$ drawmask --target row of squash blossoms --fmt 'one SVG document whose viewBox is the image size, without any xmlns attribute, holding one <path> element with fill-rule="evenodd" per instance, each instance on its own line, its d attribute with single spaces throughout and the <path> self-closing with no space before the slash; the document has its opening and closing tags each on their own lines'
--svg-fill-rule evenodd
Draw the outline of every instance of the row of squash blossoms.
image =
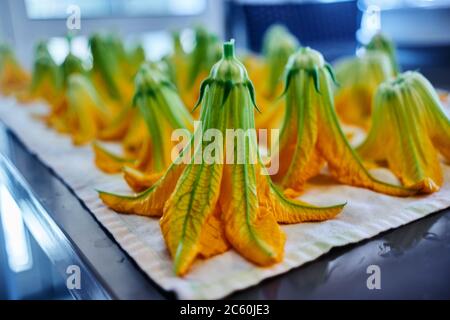
<svg viewBox="0 0 450 320">
<path fill-rule="evenodd" d="M 364 188 L 394 196 L 410 196 L 438 191 L 443 182 L 439 156 L 450 159 L 450 122 L 441 107 L 437 93 L 429 81 L 417 72 L 400 73 L 393 44 L 381 34 L 376 35 L 360 55 L 343 59 L 333 67 L 326 62 L 320 52 L 300 45 L 297 39 L 282 26 L 273 26 L 266 32 L 262 57 L 249 52 L 237 57 L 232 40 L 223 44 L 203 28 L 195 29 L 195 47 L 189 54 L 184 51 L 177 33 L 173 36 L 173 52 L 159 61 L 145 61 L 142 47 L 126 49 L 118 36 L 97 34 L 89 39 L 94 67 L 86 71 L 80 59 L 70 53 L 60 67 L 54 62 L 45 43 L 37 45 L 32 77 L 22 69 L 8 48 L 2 46 L 0 58 L 0 83 L 3 94 L 12 94 L 24 103 L 43 98 L 51 109 L 41 120 L 57 131 L 71 136 L 75 145 L 92 143 L 97 166 L 106 173 L 123 173 L 125 179 L 136 195 L 119 195 L 103 191 L 99 194 L 104 203 L 117 212 L 161 218 L 161 230 L 174 262 L 174 272 L 179 275 L 186 274 L 197 257 L 209 257 L 233 248 L 247 259 L 259 265 L 271 265 L 282 260 L 285 237 L 278 223 L 294 223 L 332 219 L 341 211 L 346 203 L 320 207 L 294 199 L 304 191 L 306 181 L 320 173 L 327 163 L 329 173 L 337 182 Z M 272 176 L 260 174 L 264 167 L 257 142 L 248 138 L 246 152 L 256 154 L 259 160 L 254 163 L 174 163 L 170 158 L 175 142 L 170 139 L 173 131 L 180 128 L 192 131 L 194 119 L 201 119 L 203 130 L 215 129 L 224 133 L 228 129 L 269 129 L 280 128 L 281 132 L 277 154 L 268 156 L 280 158 L 280 169 Z M 356 150 L 351 145 L 341 123 L 356 125 L 367 131 L 367 138 Z M 369 169 L 376 166 L 387 166 L 398 178 L 401 185 L 387 183 L 372 176 Z M 122 145 L 122 155 L 109 151 L 100 141 L 114 141 Z M 195 155 L 198 149 L 189 142 L 179 153 L 180 158 L 189 150 Z"/>
</svg>

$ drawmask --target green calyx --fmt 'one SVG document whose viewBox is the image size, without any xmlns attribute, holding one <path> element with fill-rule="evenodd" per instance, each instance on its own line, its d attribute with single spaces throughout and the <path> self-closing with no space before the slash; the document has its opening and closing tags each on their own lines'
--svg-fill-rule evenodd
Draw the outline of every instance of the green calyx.
<svg viewBox="0 0 450 320">
<path fill-rule="evenodd" d="M 40 54 L 36 56 L 34 63 L 34 67 L 35 71 L 33 72 L 45 71 L 51 69 L 57 68 L 58 66 L 49 54 L 40 53 Z"/>
<path fill-rule="evenodd" d="M 11 48 L 7 45 L 4 43 L 0 43 L 0 59 L 5 59 L 7 57 L 13 56 L 13 52 Z"/>
<path fill-rule="evenodd" d="M 291 56 L 287 64 L 287 68 L 302 69 L 306 69 L 310 70 L 316 68 L 320 68 L 324 67 L 325 63 L 324 59 L 321 53 L 315 50 L 308 47 L 302 47 L 295 53 Z"/>
<path fill-rule="evenodd" d="M 367 83 L 369 79 L 375 79 L 379 83 L 395 75 L 392 65 L 388 56 L 386 53 L 378 50 L 366 51 L 363 55 L 348 59 L 344 59 L 336 64 L 335 67 L 337 77 L 344 87 L 347 86 L 363 83 Z"/>
<path fill-rule="evenodd" d="M 395 78 L 387 81 L 381 84 L 378 89 L 379 95 L 384 97 L 387 99 L 393 98 L 400 95 L 404 92 L 410 90 L 414 90 L 417 86 L 421 86 L 421 82 L 423 81 L 423 76 L 419 73 L 415 71 L 408 71 L 401 74 Z"/>
<path fill-rule="evenodd" d="M 392 43 L 386 36 L 381 33 L 377 33 L 372 37 L 371 41 L 367 44 L 366 48 L 370 50 L 372 49 L 379 50 L 383 50 L 392 47 Z"/>
<path fill-rule="evenodd" d="M 185 54 L 184 53 L 184 50 L 181 41 L 181 36 L 179 31 L 174 31 L 170 34 L 172 35 L 172 39 L 174 52 L 181 53 Z"/>
<path fill-rule="evenodd" d="M 377 33 L 377 34 L 373 36 L 370 42 L 365 47 L 367 51 L 381 51 L 388 55 L 390 61 L 393 69 L 396 74 L 400 72 L 400 69 L 396 57 L 396 52 L 394 44 L 391 40 L 381 33 Z"/>
<path fill-rule="evenodd" d="M 234 40 L 224 43 L 223 48 L 222 57 L 212 68 L 210 74 L 208 78 L 214 81 L 222 82 L 226 82 L 231 81 L 233 84 L 244 83 L 249 80 L 248 79 L 247 71 L 241 62 L 237 59 L 235 55 L 234 44 Z"/>
<path fill-rule="evenodd" d="M 269 71 L 267 94 L 271 97 L 273 97 L 277 91 L 278 85 L 283 79 L 283 71 L 290 57 L 299 47 L 299 43 L 295 36 L 290 33 L 284 26 L 278 25 L 274 25 L 268 29 L 264 37 L 263 46 L 263 52 L 268 64 L 268 73 Z"/>
<path fill-rule="evenodd" d="M 142 45 L 136 45 L 136 46 L 130 49 L 127 53 L 128 60 L 130 65 L 130 67 L 139 66 L 144 60 L 145 62 L 145 51 Z"/>
<path fill-rule="evenodd" d="M 213 46 L 216 39 L 204 28 L 200 26 L 195 28 L 195 45 L 194 49 L 190 54 L 189 61 L 190 59 L 189 67 L 189 71 L 187 83 L 187 88 L 190 89 L 194 84 L 197 78 L 202 71 L 209 69 L 211 61 L 210 55 L 211 51 L 211 46 Z"/>
<path fill-rule="evenodd" d="M 46 78 L 50 80 L 55 89 L 60 89 L 62 86 L 61 78 L 62 74 L 60 69 L 50 54 L 48 50 L 47 43 L 44 41 L 40 41 L 35 48 L 35 55 L 33 67 L 33 73 L 31 85 L 31 91 L 34 91 L 39 85 L 44 78 Z"/>
<path fill-rule="evenodd" d="M 39 82 L 45 77 L 49 76 L 55 88 L 61 88 L 60 77 L 60 72 L 58 66 L 52 58 L 51 56 L 43 53 L 40 53 L 36 58 L 34 62 L 32 83 L 31 86 L 32 90 L 36 88 Z"/>
<path fill-rule="evenodd" d="M 325 70 L 330 76 L 335 85 L 338 85 L 332 66 L 330 64 L 326 63 L 321 53 L 315 50 L 308 47 L 302 47 L 295 53 L 291 55 L 285 69 L 285 87 L 281 96 L 283 96 L 287 91 L 289 87 L 292 77 L 299 72 L 302 71 L 306 72 L 313 80 L 316 92 L 320 93 L 320 88 L 319 73 L 321 69 Z"/>
<path fill-rule="evenodd" d="M 35 47 L 35 56 L 38 57 L 41 55 L 49 55 L 49 53 L 47 43 L 46 41 L 39 41 Z"/>
<path fill-rule="evenodd" d="M 110 96 L 117 100 L 122 99 L 118 83 L 117 82 L 118 78 L 123 76 L 120 67 L 120 62 L 123 57 L 123 46 L 118 38 L 111 35 L 95 34 L 89 39 L 89 43 L 93 59 L 93 69 L 100 73 L 101 76 L 107 87 Z"/>
<path fill-rule="evenodd" d="M 199 98 L 193 109 L 193 112 L 201 103 L 205 92 L 208 86 L 215 84 L 224 87 L 224 95 L 222 101 L 222 105 L 225 103 L 233 87 L 241 86 L 248 90 L 254 107 L 259 111 L 255 99 L 255 94 L 253 85 L 249 78 L 246 70 L 243 64 L 236 58 L 235 51 L 234 39 L 233 39 L 223 44 L 222 58 L 212 67 L 209 77 L 201 82 Z"/>
<path fill-rule="evenodd" d="M 263 42 L 263 51 L 265 55 L 278 54 L 285 52 L 291 53 L 297 49 L 299 45 L 298 40 L 290 33 L 288 29 L 281 25 L 273 25 L 266 33 Z"/>
<path fill-rule="evenodd" d="M 168 77 L 162 70 L 162 66 L 157 63 L 146 63 L 148 62 L 142 64 L 136 76 L 135 81 L 135 86 L 136 90 L 133 99 L 133 106 L 135 106 L 138 98 L 145 96 L 154 97 L 157 91 L 163 87 L 167 87 L 176 91 L 175 87 L 170 81 Z"/>
<path fill-rule="evenodd" d="M 9 62 L 14 64 L 18 64 L 18 63 L 15 56 L 13 51 L 12 50 L 7 44 L 1 43 L 0 44 L 0 72 L 6 63 L 6 61 L 10 61 Z"/>
<path fill-rule="evenodd" d="M 94 60 L 108 59 L 107 63 L 113 63 L 118 64 L 121 59 L 126 61 L 127 55 L 123 42 L 120 37 L 113 33 L 108 33 L 104 34 L 100 33 L 96 33 L 90 37 L 89 41 L 89 45 L 91 49 Z M 111 64 L 109 67 L 113 67 Z"/>
<path fill-rule="evenodd" d="M 71 53 L 69 53 L 65 59 L 61 66 L 62 67 L 63 79 L 65 84 L 67 84 L 68 78 L 70 75 L 78 73 L 81 74 L 85 74 L 86 72 L 85 68 L 83 66 L 81 59 L 80 59 Z"/>
</svg>

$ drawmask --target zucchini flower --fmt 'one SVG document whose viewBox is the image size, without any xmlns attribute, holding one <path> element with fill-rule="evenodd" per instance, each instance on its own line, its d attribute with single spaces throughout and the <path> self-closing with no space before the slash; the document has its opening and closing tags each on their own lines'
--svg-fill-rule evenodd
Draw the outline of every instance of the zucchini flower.
<svg viewBox="0 0 450 320">
<path fill-rule="evenodd" d="M 141 65 L 145 60 L 145 51 L 142 45 L 136 45 L 128 50 L 127 52 L 128 68 L 127 66 L 129 77 L 134 78 L 139 69 Z"/>
<path fill-rule="evenodd" d="M 95 139 L 100 129 L 108 123 L 109 114 L 107 109 L 102 103 L 95 89 L 95 88 L 87 77 L 80 73 L 76 72 L 67 77 L 67 102 L 68 108 L 66 117 L 74 145 L 80 145 L 85 144 Z"/>
<path fill-rule="evenodd" d="M 200 26 L 195 29 L 195 46 L 193 50 L 189 56 L 189 69 L 186 87 L 190 90 L 198 80 L 199 76 L 201 79 L 208 71 L 212 64 L 214 64 L 221 57 L 216 55 L 217 51 L 216 49 L 219 42 L 216 36 L 211 34 L 203 27 Z"/>
<path fill-rule="evenodd" d="M 172 33 L 173 46 L 173 50 L 172 54 L 163 58 L 169 67 L 169 72 L 171 80 L 176 86 L 185 105 L 190 108 L 194 105 L 198 98 L 198 89 L 202 80 L 207 74 L 212 65 L 220 59 L 221 55 L 221 47 L 220 42 L 216 35 L 209 33 L 204 27 L 199 26 L 194 29 L 195 35 L 195 44 L 192 52 L 186 53 L 183 48 L 181 42 L 180 33 L 176 31 Z"/>
<path fill-rule="evenodd" d="M 278 173 L 274 177 L 275 181 L 290 193 L 295 194 L 301 192 L 305 182 L 310 178 L 318 174 L 327 162 L 330 174 L 337 180 L 342 183 L 370 189 L 379 192 L 397 196 L 408 196 L 416 193 L 416 191 L 382 182 L 371 176 L 356 153 L 349 144 L 339 124 L 334 108 L 332 89 L 334 78 L 332 67 L 324 61 L 323 57 L 319 52 L 309 48 L 301 48 L 298 52 L 291 56 L 286 68 L 286 81 L 285 88 L 286 112 L 280 136 L 279 159 L 281 159 Z"/>
<path fill-rule="evenodd" d="M 181 98 L 186 106 L 192 108 L 197 98 L 197 90 L 188 87 L 188 80 L 191 77 L 192 67 L 190 63 L 193 53 L 189 56 L 184 50 L 181 42 L 180 33 L 177 31 L 172 32 L 173 52 L 169 55 L 163 58 L 167 65 L 168 69 L 168 73 L 171 80 L 175 85 L 179 93 Z M 198 83 L 197 79 L 189 80 Z"/>
<path fill-rule="evenodd" d="M 255 125 L 257 129 L 278 129 L 283 116 L 283 107 L 282 99 L 274 98 L 269 98 L 267 94 L 264 94 L 264 89 L 267 84 L 268 72 L 268 67 L 265 58 L 252 53 L 248 53 L 242 56 L 242 61 L 248 72 L 249 77 L 255 85 L 255 98 L 258 102 L 258 106 L 261 111 L 255 114 Z M 266 142 L 270 144 L 270 141 Z"/>
<path fill-rule="evenodd" d="M 429 81 L 418 72 L 405 72 L 396 79 L 388 81 L 380 85 L 375 97 L 375 104 L 372 127 L 365 141 L 357 150 L 362 157 L 371 160 L 386 160 L 389 168 L 400 180 L 405 185 L 419 190 L 425 193 L 429 193 L 437 191 L 443 183 L 443 176 L 438 157 L 438 152 L 450 162 L 450 120 L 441 107 L 438 95 Z"/>
<path fill-rule="evenodd" d="M 182 102 L 173 84 L 169 81 L 168 76 L 161 71 L 158 64 L 143 63 L 135 79 L 135 86 L 134 105 L 138 107 L 140 113 L 135 119 L 141 119 L 143 126 L 143 135 L 139 136 L 142 143 L 134 158 L 118 156 L 108 152 L 98 144 L 94 145 L 97 166 L 107 173 L 119 172 L 126 166 L 124 173 L 127 181 L 135 191 L 149 186 L 147 181 L 152 181 L 155 174 L 161 175 L 169 166 L 171 162 L 171 151 L 174 146 L 171 140 L 172 132 L 177 129 L 183 129 L 192 130 L 193 119 Z M 140 124 L 131 127 L 138 129 Z"/>
<path fill-rule="evenodd" d="M 25 71 L 17 60 L 12 50 L 6 45 L 0 43 L 0 92 L 6 95 L 15 94 L 20 92 L 26 89 L 29 84 L 30 79 L 30 75 Z"/>
<path fill-rule="evenodd" d="M 253 86 L 244 67 L 234 54 L 234 42 L 226 42 L 223 47 L 223 58 L 212 67 L 209 77 L 202 82 L 198 104 L 202 106 L 201 115 L 201 124 L 191 141 L 158 181 L 152 187 L 134 196 L 122 196 L 106 192 L 100 192 L 100 196 L 104 203 L 118 212 L 147 216 L 161 217 L 160 223 L 163 236 L 169 251 L 174 261 L 174 270 L 177 275 L 185 275 L 196 259 L 200 257 L 206 258 L 224 252 L 231 246 L 241 255 L 253 263 L 263 266 L 268 266 L 280 261 L 283 256 L 285 236 L 278 223 L 296 223 L 304 221 L 319 221 L 332 218 L 342 210 L 343 205 L 323 208 L 288 199 L 277 189 L 273 186 L 259 157 L 254 125 L 254 117 L 253 110 L 255 106 Z M 247 132 L 238 146 L 234 148 L 234 134 L 225 143 L 226 130 Z M 192 142 L 197 134 L 207 133 L 211 129 L 214 134 L 214 142 L 209 143 L 204 139 L 198 143 Z M 207 154 L 214 158 L 209 160 Z"/>
<path fill-rule="evenodd" d="M 356 125 L 366 129 L 370 127 L 373 100 L 376 89 L 381 83 L 394 77 L 398 74 L 399 69 L 396 58 L 394 44 L 380 33 L 374 36 L 359 56 L 352 58 L 347 58 L 340 61 L 335 65 L 336 77 L 339 84 L 335 93 L 336 110 L 341 120 L 346 123 Z"/>
<path fill-rule="evenodd" d="M 378 33 L 373 36 L 371 40 L 366 46 L 366 51 L 380 51 L 385 53 L 389 58 L 390 62 L 396 76 L 400 72 L 400 68 L 397 61 L 396 51 L 394 43 L 382 33 Z"/>
<path fill-rule="evenodd" d="M 132 139 L 138 131 L 133 128 L 137 125 L 142 128 L 142 121 L 138 119 L 136 110 L 132 110 L 132 100 L 134 88 L 132 79 L 133 79 L 137 69 L 137 65 L 133 65 L 139 61 L 133 61 L 125 49 L 120 38 L 114 35 L 101 35 L 97 34 L 90 38 L 90 43 L 93 60 L 92 78 L 97 89 L 102 98 L 111 109 L 114 116 L 110 124 L 99 133 L 100 140 L 117 141 L 126 139 L 133 142 L 131 149 L 135 148 L 136 139 Z M 138 49 L 136 57 L 142 60 L 142 50 Z"/>
<path fill-rule="evenodd" d="M 36 44 L 35 49 L 35 55 L 36 57 L 40 55 L 41 54 L 49 54 L 48 45 L 47 41 L 40 41 Z"/>
<path fill-rule="evenodd" d="M 263 44 L 263 53 L 266 60 L 268 71 L 268 81 L 266 86 L 264 89 L 267 97 L 274 98 L 282 89 L 280 86 L 282 82 L 283 71 L 289 58 L 299 47 L 299 43 L 295 36 L 290 33 L 283 25 L 274 25 L 269 28 L 264 37 Z"/>
<path fill-rule="evenodd" d="M 98 88 L 105 90 L 112 99 L 119 101 L 125 104 L 131 102 L 132 93 L 133 87 L 132 89 L 131 77 L 127 72 L 126 68 L 127 64 L 127 57 L 122 42 L 118 38 L 111 35 L 104 35 L 96 34 L 91 37 L 89 41 L 93 60 L 93 72 L 94 82 Z"/>
<path fill-rule="evenodd" d="M 336 77 L 339 84 L 336 91 L 335 98 L 336 110 L 341 120 L 348 124 L 353 124 L 367 129 L 370 125 L 372 109 L 372 101 L 377 87 L 383 82 L 394 77 L 394 71 L 387 55 L 379 51 L 367 51 L 362 56 L 350 59 L 343 60 L 336 65 Z"/>
<path fill-rule="evenodd" d="M 179 92 L 185 89 L 187 80 L 188 66 L 187 55 L 183 48 L 181 41 L 180 33 L 177 30 L 172 33 L 172 53 L 164 57 L 163 59 L 167 64 L 170 77 L 171 81 L 175 84 Z"/>
<path fill-rule="evenodd" d="M 54 106 L 59 105 L 63 96 L 62 72 L 51 56 L 45 43 L 41 42 L 36 49 L 36 55 L 33 68 L 32 79 L 29 93 L 32 98 L 41 98 L 48 102 L 50 106 Z"/>
<path fill-rule="evenodd" d="M 274 25 L 268 29 L 264 37 L 263 46 L 263 55 L 262 59 L 250 56 L 245 60 L 245 64 L 248 68 L 250 77 L 254 82 L 256 90 L 256 95 L 262 112 L 256 114 L 255 119 L 257 128 L 265 128 L 270 129 L 275 128 L 279 128 L 283 115 L 283 107 L 282 100 L 278 98 L 282 90 L 282 84 L 283 72 L 290 55 L 294 53 L 300 45 L 297 39 L 284 27 L 280 25 Z"/>
<path fill-rule="evenodd" d="M 63 79 L 64 87 L 67 87 L 69 79 L 69 77 L 73 74 L 77 74 L 86 75 L 87 72 L 83 65 L 83 64 L 82 60 L 71 53 L 69 53 L 66 57 L 64 61 L 61 66 L 62 70 Z"/>
<path fill-rule="evenodd" d="M 59 132 L 64 133 L 71 132 L 71 125 L 68 118 L 69 117 L 68 102 L 67 92 L 69 83 L 70 76 L 75 74 L 86 75 L 87 73 L 80 59 L 71 53 L 69 53 L 59 68 L 59 91 L 62 96 L 50 104 L 50 113 L 46 117 L 46 123 Z M 43 53 L 43 48 L 37 51 Z M 53 73 L 57 73 L 54 70 Z"/>
<path fill-rule="evenodd" d="M 195 45 L 193 50 L 190 54 L 189 57 L 188 76 L 186 86 L 188 89 L 192 89 L 196 81 L 199 77 L 204 78 L 201 74 L 207 68 L 206 64 L 208 60 L 208 55 L 209 35 L 208 31 L 202 27 L 198 26 L 195 30 Z"/>
<path fill-rule="evenodd" d="M 139 111 L 134 108 L 130 117 L 130 124 L 128 129 L 125 135 L 121 141 L 126 157 L 141 159 L 145 148 L 143 148 L 146 143 L 144 142 L 148 141 L 148 130 L 144 119 Z M 166 64 L 163 60 L 155 63 L 147 63 L 150 68 L 160 75 L 163 74 L 168 76 L 168 69 Z M 140 67 L 142 67 L 142 63 Z"/>
</svg>

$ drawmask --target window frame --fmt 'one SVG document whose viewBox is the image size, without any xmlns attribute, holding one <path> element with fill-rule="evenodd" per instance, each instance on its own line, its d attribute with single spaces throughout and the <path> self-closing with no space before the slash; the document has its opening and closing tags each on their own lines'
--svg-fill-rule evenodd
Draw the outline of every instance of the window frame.
<svg viewBox="0 0 450 320">
<path fill-rule="evenodd" d="M 208 5 L 211 0 L 205 0 L 205 6 L 203 10 L 198 13 L 192 14 L 169 14 L 171 13 L 163 14 L 151 14 L 147 13 L 139 14 L 119 14 L 116 9 L 112 11 L 116 11 L 108 14 L 90 15 L 83 17 L 82 13 L 82 20 L 99 20 L 106 19 L 104 20 L 115 19 L 125 19 L 148 18 L 168 18 L 173 17 L 182 18 L 197 17 L 203 15 L 208 9 Z M 59 21 L 62 20 L 66 20 L 66 17 L 53 17 L 41 18 L 37 17 L 33 18 L 28 16 L 28 12 L 26 3 L 26 0 L 20 0 L 24 5 L 27 19 L 35 21 L 50 21 L 55 20 Z"/>
<path fill-rule="evenodd" d="M 81 29 L 76 32 L 76 36 L 88 36 L 96 31 L 112 31 L 124 35 L 136 36 L 145 32 L 160 31 L 165 30 L 169 31 L 191 27 L 197 24 L 201 24 L 205 25 L 213 32 L 223 37 L 224 32 L 224 0 L 206 0 L 206 8 L 202 14 L 189 16 L 180 16 L 172 15 L 168 16 L 122 17 L 88 18 L 81 17 Z M 6 14 L 10 18 L 11 32 L 6 35 L 6 39 L 11 43 L 14 48 L 19 59 L 26 67 L 31 68 L 34 46 L 38 41 L 54 37 L 64 37 L 67 33 L 66 22 L 66 18 L 50 19 L 30 19 L 27 14 L 25 0 L 3 0 L 3 4 L 9 12 L 4 12 L 0 13 L 0 19 L 2 19 L 2 14 Z"/>
</svg>

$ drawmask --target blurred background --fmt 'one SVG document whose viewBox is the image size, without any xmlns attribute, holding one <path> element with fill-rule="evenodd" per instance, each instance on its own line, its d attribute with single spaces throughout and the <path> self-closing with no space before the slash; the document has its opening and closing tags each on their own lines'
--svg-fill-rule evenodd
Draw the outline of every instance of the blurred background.
<svg viewBox="0 0 450 320">
<path fill-rule="evenodd" d="M 73 4 L 79 6 L 81 15 L 81 26 L 72 41 L 72 52 L 81 58 L 89 59 L 88 36 L 96 31 L 116 31 L 129 43 L 143 43 L 147 59 L 158 59 L 172 51 L 171 31 L 180 29 L 182 45 L 188 51 L 193 42 L 192 27 L 200 24 L 223 39 L 235 38 L 239 49 L 261 52 L 262 37 L 270 25 L 276 23 L 285 25 L 303 44 L 322 51 L 327 60 L 332 61 L 342 56 L 351 55 L 373 35 L 380 30 L 393 39 L 397 46 L 399 62 L 404 69 L 419 69 L 424 73 L 440 78 L 440 83 L 449 85 L 450 49 L 450 0 L 340 0 L 299 1 L 267 0 L 0 0 L 0 41 L 8 43 L 15 51 L 20 61 L 30 69 L 35 45 L 39 40 L 49 39 L 49 49 L 56 62 L 61 63 L 70 49 L 65 38 L 67 33 L 66 20 L 69 14 L 67 8 Z M 7 180 L 7 173 L 2 173 L 0 183 L 0 299 L 53 298 L 70 298 L 64 283 L 55 270 L 55 263 L 48 258 L 49 254 L 38 244 L 25 225 L 19 212 L 19 205 L 3 185 Z"/>
<path fill-rule="evenodd" d="M 192 37 L 191 27 L 201 24 L 224 39 L 234 37 L 239 47 L 260 52 L 263 34 L 272 23 L 285 24 L 291 32 L 297 36 L 301 43 L 319 49 L 330 62 L 340 56 L 354 53 L 359 44 L 364 44 L 374 33 L 380 29 L 391 37 L 399 48 L 400 62 L 404 66 L 448 64 L 450 60 L 449 54 L 450 38 L 450 0 L 317 0 L 150 0 L 0 0 L 0 39 L 9 43 L 14 47 L 22 63 L 31 67 L 33 47 L 38 40 L 51 39 L 50 46 L 51 53 L 58 62 L 62 61 L 67 53 L 68 47 L 64 37 L 67 31 L 66 24 L 68 5 L 75 4 L 81 8 L 81 28 L 73 42 L 73 52 L 84 59 L 88 54 L 87 36 L 93 32 L 103 30 L 116 31 L 130 42 L 141 41 L 146 49 L 147 58 L 156 59 L 171 51 L 170 31 L 183 28 L 182 38 L 183 44 L 188 50 Z"/>
</svg>

